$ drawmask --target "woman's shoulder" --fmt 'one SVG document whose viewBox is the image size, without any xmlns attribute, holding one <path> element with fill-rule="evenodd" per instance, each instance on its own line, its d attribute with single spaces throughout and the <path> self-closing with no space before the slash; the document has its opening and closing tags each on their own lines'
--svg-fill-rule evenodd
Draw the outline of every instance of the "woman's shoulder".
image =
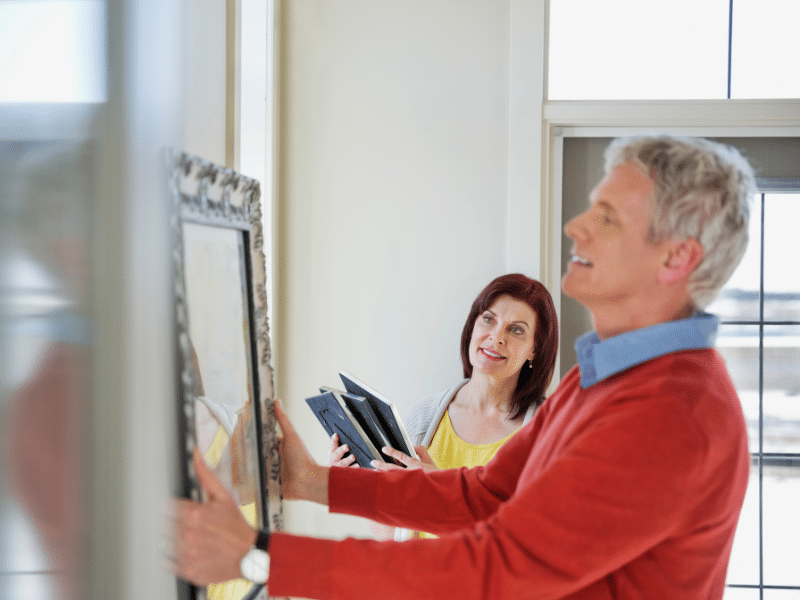
<svg viewBox="0 0 800 600">
<path fill-rule="evenodd" d="M 448 389 L 424 397 L 416 401 L 407 412 L 405 419 L 405 424 L 409 434 L 416 446 L 419 442 L 417 440 L 423 436 L 431 423 L 435 419 L 438 413 L 440 419 L 446 407 L 458 391 L 469 380 L 465 379 L 460 381 Z"/>
<path fill-rule="evenodd" d="M 407 414 L 409 419 L 418 414 L 423 414 L 429 411 L 434 410 L 445 401 L 449 404 L 457 392 L 469 379 L 464 379 L 449 388 L 419 399 L 413 403 Z"/>
</svg>

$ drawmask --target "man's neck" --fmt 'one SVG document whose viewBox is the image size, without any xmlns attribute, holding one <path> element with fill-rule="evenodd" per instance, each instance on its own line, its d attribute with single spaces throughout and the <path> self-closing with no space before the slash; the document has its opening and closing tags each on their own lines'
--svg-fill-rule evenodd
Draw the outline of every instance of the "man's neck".
<svg viewBox="0 0 800 600">
<path fill-rule="evenodd" d="M 607 339 L 622 334 L 662 323 L 689 318 L 697 312 L 693 305 L 687 300 L 682 303 L 660 304 L 654 303 L 650 306 L 641 305 L 636 311 L 617 306 L 595 307 L 590 310 L 593 326 L 601 340 Z"/>
</svg>

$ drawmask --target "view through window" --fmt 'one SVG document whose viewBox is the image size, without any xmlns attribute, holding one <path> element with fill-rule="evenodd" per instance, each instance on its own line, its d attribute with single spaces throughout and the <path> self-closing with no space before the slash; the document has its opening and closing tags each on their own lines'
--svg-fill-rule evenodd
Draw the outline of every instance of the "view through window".
<svg viewBox="0 0 800 600">
<path fill-rule="evenodd" d="M 744 259 L 709 311 L 720 316 L 721 324 L 717 346 L 724 357 L 741 399 L 747 423 L 752 460 L 751 477 L 730 563 L 726 599 L 773 598 L 800 598 L 800 572 L 797 568 L 800 555 L 800 520 L 797 513 L 800 483 L 800 271 L 792 267 L 792 258 L 799 255 L 794 224 L 800 220 L 800 182 L 798 178 L 795 193 L 762 192 L 756 198 L 751 216 L 750 242 Z"/>
</svg>

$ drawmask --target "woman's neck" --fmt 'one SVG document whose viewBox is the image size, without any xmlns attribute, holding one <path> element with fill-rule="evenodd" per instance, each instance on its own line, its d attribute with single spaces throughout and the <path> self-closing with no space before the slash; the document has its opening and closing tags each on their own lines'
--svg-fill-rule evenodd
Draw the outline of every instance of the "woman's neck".
<svg viewBox="0 0 800 600">
<path fill-rule="evenodd" d="M 518 429 L 524 421 L 524 415 L 511 420 L 511 398 L 516 386 L 498 382 L 474 372 L 473 377 L 458 392 L 448 409 L 451 424 L 459 438 L 470 444 L 487 444 L 503 439 Z"/>
<path fill-rule="evenodd" d="M 471 379 L 462 389 L 457 399 L 462 404 L 473 410 L 483 413 L 493 412 L 508 415 L 510 411 L 512 397 L 516 387 L 516 381 L 507 380 L 497 380 L 474 371 Z"/>
</svg>

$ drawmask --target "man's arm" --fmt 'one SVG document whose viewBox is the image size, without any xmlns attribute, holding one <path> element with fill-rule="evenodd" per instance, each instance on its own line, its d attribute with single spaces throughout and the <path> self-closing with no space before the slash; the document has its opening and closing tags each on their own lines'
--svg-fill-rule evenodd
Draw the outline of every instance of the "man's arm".
<svg viewBox="0 0 800 600">
<path fill-rule="evenodd" d="M 195 466 L 200 483 L 207 492 L 208 500 L 202 503 L 185 500 L 175 501 L 173 520 L 173 570 L 177 576 L 200 585 L 240 578 L 239 563 L 254 542 L 257 532 L 245 520 L 230 493 L 196 451 Z M 329 506 L 329 468 L 317 464 L 305 446 L 279 402 L 275 402 L 277 420 L 282 432 L 280 444 L 281 464 L 281 490 L 284 499 L 306 500 Z M 448 495 L 461 486 L 450 487 L 449 481 L 442 486 L 444 494 L 438 506 L 429 505 L 424 518 L 429 525 L 427 531 L 450 531 L 468 526 L 492 513 L 514 488 L 518 473 L 498 469 L 494 480 L 485 480 L 473 486 L 470 499 L 453 497 Z M 393 487 L 395 512 L 373 514 L 371 518 L 401 526 L 409 526 L 418 515 L 416 510 L 411 517 L 404 508 L 417 504 L 413 497 L 419 490 L 412 480 Z M 377 473 L 357 468 L 364 475 L 363 488 L 350 481 L 347 496 L 352 502 L 352 507 L 338 506 L 338 511 L 359 514 L 364 498 L 370 494 Z M 383 474 L 391 479 L 398 478 L 416 480 L 412 473 L 404 469 Z M 336 469 L 350 473 L 353 469 Z"/>
<path fill-rule="evenodd" d="M 538 431 L 538 423 L 511 438 L 498 452 L 498 456 L 485 467 L 426 471 L 409 469 L 392 469 L 380 474 L 364 469 L 334 469 L 329 473 L 328 487 L 330 512 L 348 514 L 368 518 L 389 525 L 433 533 L 439 535 L 471 527 L 477 522 L 491 517 L 513 493 Z"/>
<path fill-rule="evenodd" d="M 698 585 L 721 585 L 747 474 L 746 438 L 739 416 L 714 412 L 701 432 L 692 407 L 706 403 L 702 387 L 695 393 L 645 397 L 629 394 L 594 414 L 550 464 L 530 463 L 515 492 L 491 516 L 436 540 L 379 543 L 369 540 L 321 540 L 279 533 L 272 538 L 269 590 L 271 595 L 368 600 L 378 594 L 384 599 L 460 597 L 465 599 L 510 598 L 560 599 L 581 590 L 585 597 L 609 597 L 615 584 L 663 590 L 665 597 L 709 598 Z M 331 508 L 355 508 L 360 502 L 362 515 L 395 514 L 399 488 L 387 472 L 366 485 L 363 470 L 337 470 L 331 473 Z M 425 516 L 444 495 L 453 499 L 452 507 L 465 517 L 461 497 L 486 486 L 475 477 L 493 476 L 515 457 L 499 455 L 485 470 L 477 469 L 460 473 L 452 470 L 419 479 L 409 473 L 401 483 L 416 482 L 417 513 Z M 348 484 L 355 482 L 374 489 L 366 498 Z M 555 444 L 563 432 L 553 430 Z M 612 581 L 606 578 L 616 572 L 620 577 Z M 343 500 L 354 506 L 339 507 Z"/>
</svg>

